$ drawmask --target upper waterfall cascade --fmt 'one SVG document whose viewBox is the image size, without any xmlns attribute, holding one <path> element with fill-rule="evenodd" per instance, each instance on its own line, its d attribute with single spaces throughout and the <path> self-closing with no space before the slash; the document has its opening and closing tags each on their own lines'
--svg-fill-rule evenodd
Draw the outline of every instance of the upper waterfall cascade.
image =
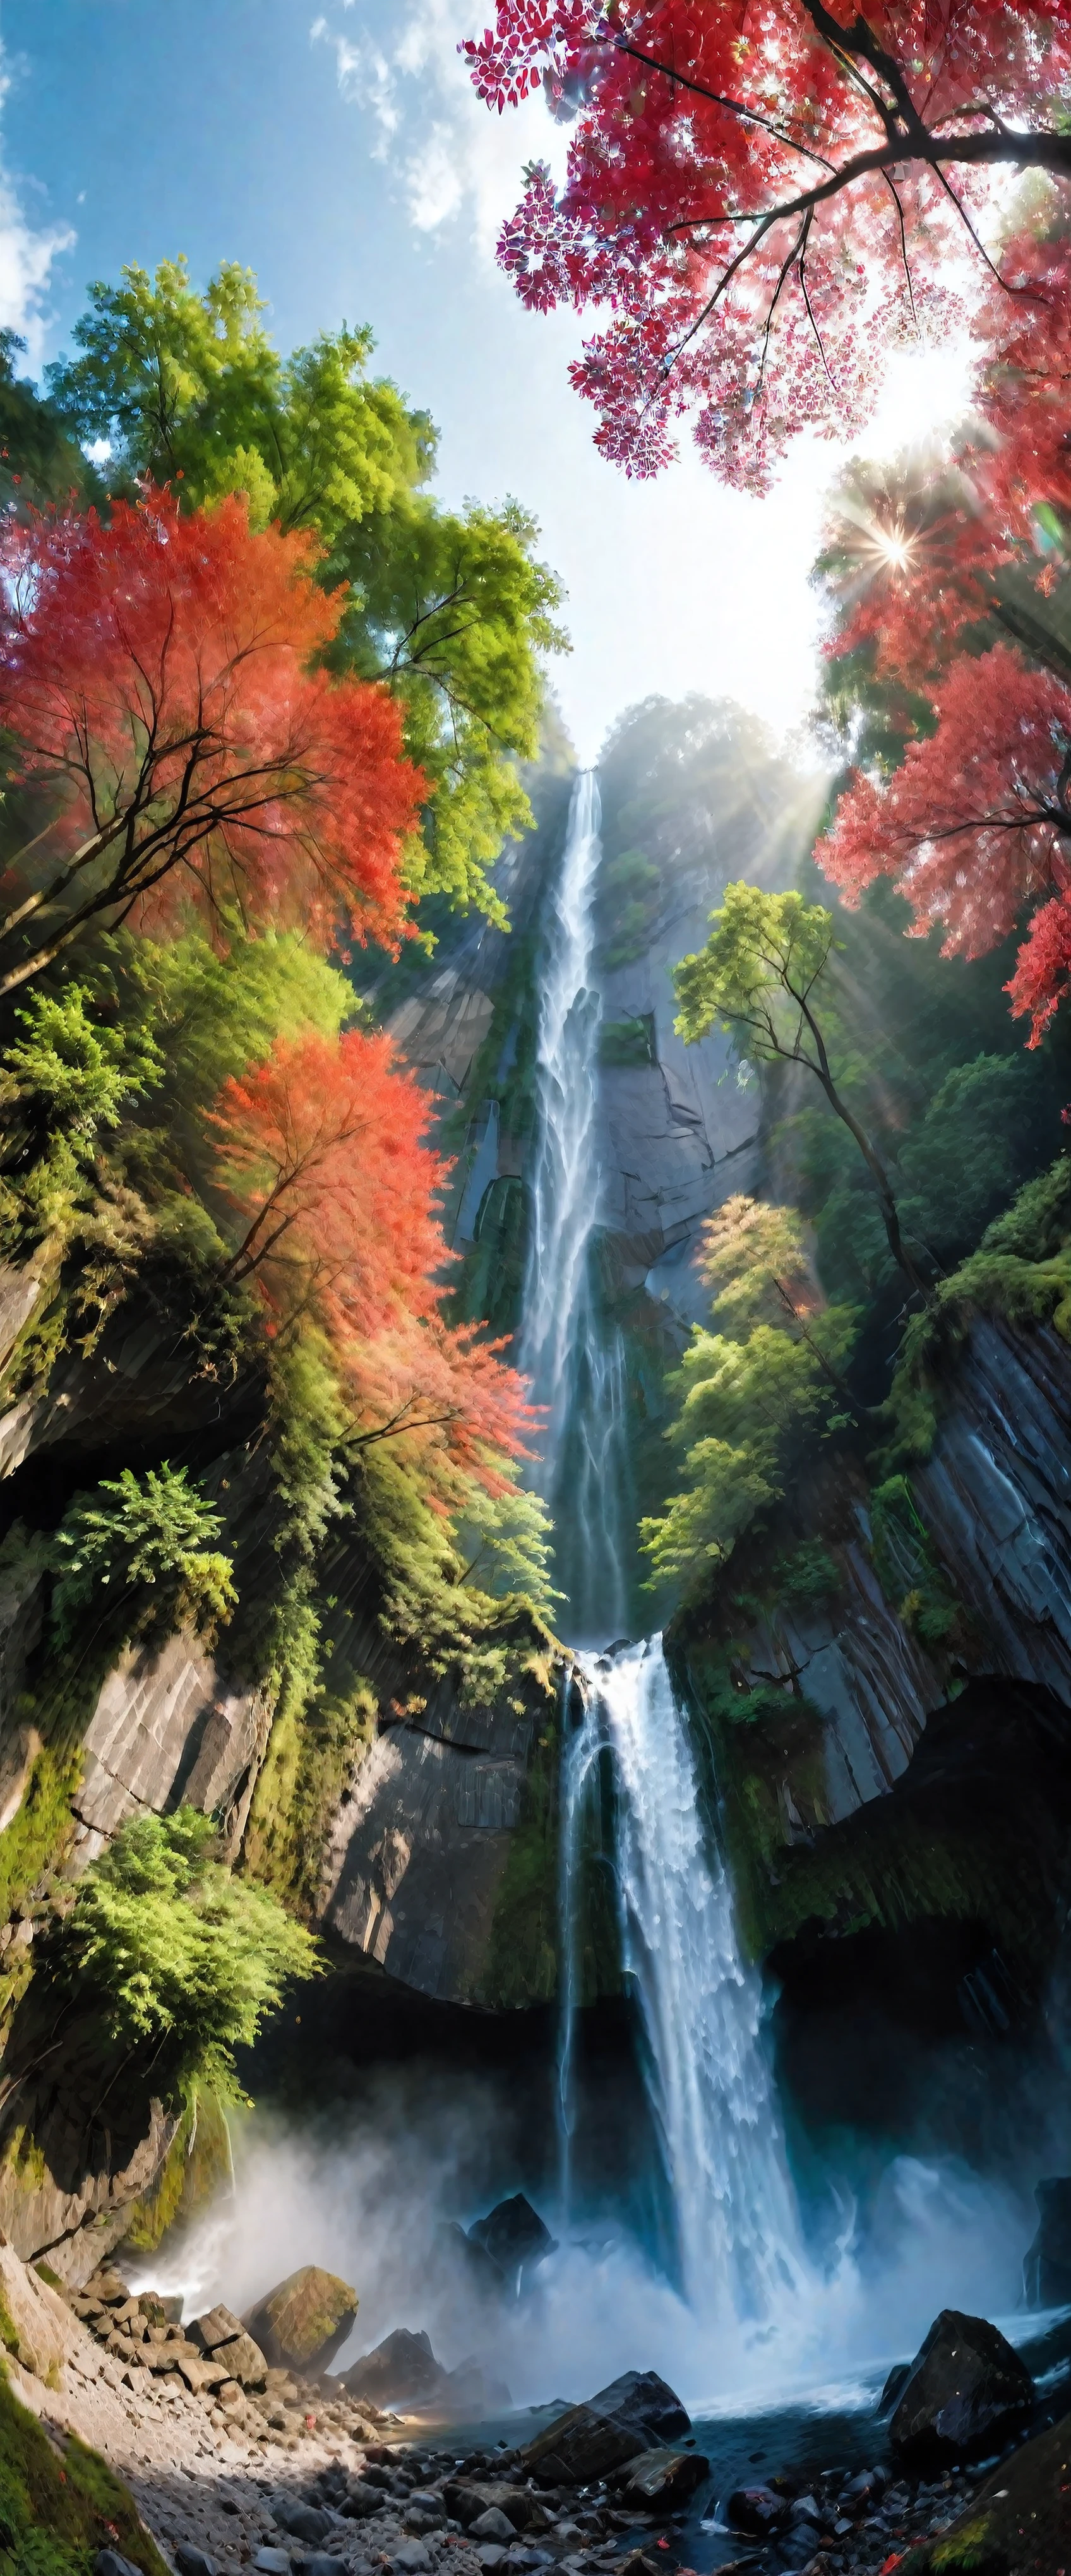
<svg viewBox="0 0 1071 2576">
<path fill-rule="evenodd" d="M 681 2283 L 689 2302 L 738 2319 L 766 2317 L 804 2277 L 797 2213 L 760 2034 L 761 1986 L 740 1957 L 728 1874 L 707 1836 L 688 1731 L 676 1703 L 659 1636 L 612 1657 L 581 1657 L 589 1692 L 583 1724 L 565 1736 L 561 1790 L 559 2131 L 563 2214 L 568 2218 L 572 2179 L 575 2028 L 580 1996 L 578 1901 L 585 1811 L 604 1747 L 613 1759 L 618 1808 L 616 1865 L 623 1961 L 635 1984 L 645 2030 L 648 2089 L 673 2202 Z M 623 1538 L 628 1498 L 624 1346 L 601 1316 L 592 1259 L 599 1200 L 596 1128 L 600 999 L 593 987 L 593 900 L 600 853 L 598 788 L 593 773 L 582 773 L 574 788 L 560 877 L 549 899 L 538 1037 L 539 1125 L 521 1359 L 546 1414 L 544 1489 L 558 1516 L 560 1566 L 574 1635 L 591 1640 L 619 1633 L 627 1615 Z"/>
<path fill-rule="evenodd" d="M 623 1624 L 626 1611 L 621 1508 L 627 1487 L 623 1353 L 620 1337 L 600 1330 L 592 1271 L 593 1242 L 599 1211 L 596 1112 L 600 998 L 592 985 L 595 881 L 601 853 L 599 794 L 594 772 L 581 772 L 574 785 L 560 877 L 548 905 L 537 1045 L 538 1138 L 533 1184 L 532 1227 L 518 1362 L 531 1381 L 534 1400 L 545 1409 L 543 1490 L 569 1528 L 569 1563 L 559 1568 L 574 1633 L 592 1638 Z"/>
</svg>

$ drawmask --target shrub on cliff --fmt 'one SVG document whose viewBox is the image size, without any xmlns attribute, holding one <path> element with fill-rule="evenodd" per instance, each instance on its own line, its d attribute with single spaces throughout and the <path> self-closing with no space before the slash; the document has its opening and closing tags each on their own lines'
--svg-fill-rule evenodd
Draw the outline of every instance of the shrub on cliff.
<svg viewBox="0 0 1071 2576">
<path fill-rule="evenodd" d="M 151 1626 L 166 1632 L 187 1623 L 209 1642 L 237 1605 L 230 1558 L 210 1545 L 223 1528 L 220 1516 L 188 1480 L 185 1469 L 174 1470 L 166 1460 L 158 1471 L 149 1470 L 142 1481 L 129 1469 L 99 1485 L 95 1496 L 74 1501 L 55 1537 L 59 1572 L 53 1595 L 53 1622 L 59 1645 L 72 1644 L 89 1608 L 129 1607 L 130 1628 Z"/>
<path fill-rule="evenodd" d="M 199 2077 L 224 2096 L 235 2096 L 234 2050 L 254 2043 L 263 2015 L 277 2008 L 289 1983 L 319 1973 L 317 1945 L 265 1889 L 233 1878 L 216 1857 L 216 1837 L 211 1821 L 185 1807 L 166 1819 L 148 1813 L 128 1822 L 83 1879 L 73 1907 L 52 1938 L 49 1979 L 59 1999 L 77 1998 L 78 2012 L 98 2015 L 110 2042 L 144 2064 L 151 2061 L 160 2091 L 175 2095 Z"/>
</svg>

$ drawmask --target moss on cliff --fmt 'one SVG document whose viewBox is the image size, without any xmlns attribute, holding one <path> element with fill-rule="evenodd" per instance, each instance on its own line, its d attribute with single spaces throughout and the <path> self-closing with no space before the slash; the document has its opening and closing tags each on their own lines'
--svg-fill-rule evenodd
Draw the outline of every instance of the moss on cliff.
<svg viewBox="0 0 1071 2576">
<path fill-rule="evenodd" d="M 207 2087 L 194 2086 L 177 2133 L 152 2188 L 130 2207 L 127 2230 L 118 2259 L 126 2252 L 140 2256 L 155 2252 L 170 2228 L 180 2233 L 191 2225 L 232 2181 L 233 2171 L 230 2136 L 225 2107 Z"/>
<path fill-rule="evenodd" d="M 0 2367 L 0 2570 L 3 2576 L 88 2576 L 97 2552 L 111 2546 L 147 2576 L 168 2576 L 164 2561 L 140 2520 L 131 2493 L 100 2456 L 72 2434 L 59 2455 L 35 2416 L 16 2397 Z"/>
<path fill-rule="evenodd" d="M 485 1971 L 477 1998 L 486 2009 L 507 2010 L 550 2000 L 556 1994 L 558 1977 L 558 1782 L 561 1736 L 560 1717 L 550 1710 L 535 1738 L 523 1791 L 520 1822 L 513 1833 L 491 1925 Z"/>
</svg>

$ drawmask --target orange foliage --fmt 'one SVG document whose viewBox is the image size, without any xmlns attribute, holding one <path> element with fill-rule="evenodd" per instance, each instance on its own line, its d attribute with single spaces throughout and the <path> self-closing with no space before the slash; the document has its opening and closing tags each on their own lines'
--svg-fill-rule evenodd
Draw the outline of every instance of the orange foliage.
<svg viewBox="0 0 1071 2576">
<path fill-rule="evenodd" d="M 339 932 L 395 946 L 405 927 L 406 897 L 398 875 L 403 843 L 416 824 L 424 779 L 402 756 L 399 709 L 381 687 L 309 667 L 337 633 L 347 594 L 322 592 L 313 578 L 318 550 L 305 536 L 251 531 L 243 498 L 182 515 L 170 493 L 148 490 L 139 506 L 116 503 L 109 524 L 69 509 L 0 525 L 0 720 L 18 744 L 20 773 L 59 791 L 58 821 L 42 837 L 44 873 L 8 875 L 0 947 L 15 957 L 0 992 L 22 981 L 96 915 L 160 930 L 189 905 L 223 934 L 236 915 L 249 928 L 300 924 L 325 948 Z"/>
<path fill-rule="evenodd" d="M 244 1228 L 230 1268 L 234 1279 L 255 1278 L 275 1330 L 310 1314 L 326 1331 L 355 1411 L 359 1440 L 405 1430 L 498 1493 L 507 1489 L 488 1452 L 521 1458 L 536 1420 L 517 1375 L 471 1327 L 450 1328 L 442 1318 L 443 1272 L 450 1259 L 434 1206 L 450 1170 L 424 1141 L 429 1105 L 413 1076 L 400 1069 L 389 1038 L 352 1029 L 335 1042 L 317 1035 L 277 1044 L 268 1060 L 226 1084 L 215 1115 L 225 1186 Z"/>
</svg>

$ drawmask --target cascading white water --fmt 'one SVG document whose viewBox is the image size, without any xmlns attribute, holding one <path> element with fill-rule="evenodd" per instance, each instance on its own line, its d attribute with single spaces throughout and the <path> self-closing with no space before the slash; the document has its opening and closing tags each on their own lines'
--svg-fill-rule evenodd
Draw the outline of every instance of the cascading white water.
<svg viewBox="0 0 1071 2576">
<path fill-rule="evenodd" d="M 561 873 L 548 904 L 537 1045 L 538 1139 L 532 1186 L 532 1228 L 518 1359 L 546 1416 L 540 1486 L 569 1532 L 568 1565 L 558 1567 L 577 1633 L 594 1637 L 603 1623 L 620 1627 L 626 1614 L 620 1503 L 625 1488 L 624 1375 L 620 1338 L 608 1345 L 598 1329 L 591 1277 L 592 1238 L 598 1218 L 599 1176 L 596 1147 L 596 1091 L 600 997 L 591 982 L 594 942 L 593 903 L 600 852 L 600 805 L 594 772 L 581 772 L 573 788 Z"/>
<path fill-rule="evenodd" d="M 619 1790 L 618 1873 L 624 1964 L 636 1982 L 650 2058 L 649 2086 L 675 2207 L 682 2288 L 690 2305 L 723 2320 L 768 2317 L 806 2278 L 797 2211 L 767 2066 L 760 2042 L 761 1992 L 758 1976 L 743 1962 L 736 1933 L 731 1887 L 724 1864 L 707 1839 L 692 1747 L 672 1687 L 659 1635 L 619 1654 L 594 1674 Z"/>
<path fill-rule="evenodd" d="M 562 2215 L 568 2220 L 575 2121 L 574 2048 L 580 1981 L 578 1905 L 586 1809 L 604 1744 L 613 1754 L 619 1806 L 619 1893 L 625 1963 L 636 1982 L 647 2037 L 651 2096 L 675 2208 L 682 2286 L 689 2301 L 738 2318 L 765 2316 L 801 2273 L 796 2212 L 759 2035 L 759 1983 L 741 1963 L 725 1866 L 706 1844 L 687 1732 L 674 1701 L 659 1638 L 614 1657 L 582 1660 L 590 1691 L 582 1725 L 565 1733 L 561 1781 L 559 2135 Z M 582 773 L 574 787 L 561 872 L 548 907 L 538 1038 L 539 1127 L 520 1361 L 547 1416 L 541 1486 L 557 1515 L 559 1572 L 574 1634 L 591 1641 L 620 1630 L 627 1612 L 624 1533 L 628 1494 L 624 1344 L 602 1327 L 593 1290 L 591 1256 L 599 1202 L 596 1117 L 600 998 L 592 986 L 594 885 L 600 856 L 598 788 L 593 773 Z"/>
</svg>

